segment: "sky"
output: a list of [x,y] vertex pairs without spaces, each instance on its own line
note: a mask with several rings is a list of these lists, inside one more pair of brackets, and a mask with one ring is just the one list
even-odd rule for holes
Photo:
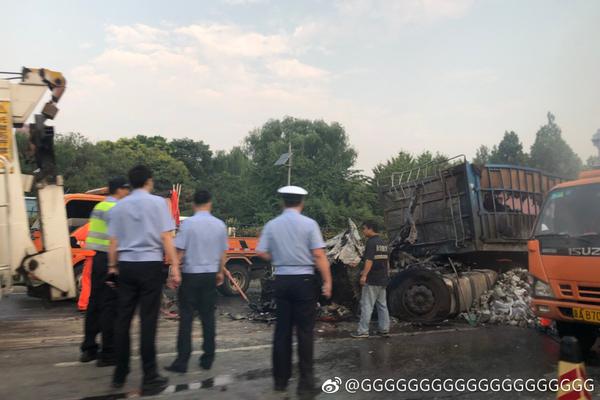
[[584,161],[596,152],[589,139],[600,127],[600,1],[523,0],[312,0],[116,1],[21,1],[17,3],[0,0],[4,10],[15,10],[1,23],[0,70],[18,71],[22,66],[51,68],[63,72],[69,82],[55,124],[59,132],[79,132],[93,140],[112,139],[139,134],[194,138],[208,143],[214,151],[240,145],[247,134],[270,119],[288,116],[342,123],[358,156],[357,167],[367,171],[402,150],[413,152],[430,151],[472,157],[479,146],[497,144],[507,129],[517,132],[528,150],[548,111],[553,112],[566,140]]

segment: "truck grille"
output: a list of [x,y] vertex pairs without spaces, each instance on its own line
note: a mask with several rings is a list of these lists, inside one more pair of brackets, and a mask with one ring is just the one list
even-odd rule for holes
[[559,284],[560,291],[562,295],[563,296],[573,297],[573,292],[570,284]]
[[578,286],[578,289],[579,297],[583,299],[587,298],[590,299],[596,299],[594,300],[600,299],[600,287],[584,286]]

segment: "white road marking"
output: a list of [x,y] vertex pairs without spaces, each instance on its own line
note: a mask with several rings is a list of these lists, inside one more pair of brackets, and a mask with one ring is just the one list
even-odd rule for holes
[[[421,335],[430,334],[445,333],[475,330],[477,328],[466,327],[468,328],[463,328],[441,329],[428,331],[412,332],[403,332],[390,334],[390,337],[397,337]],[[266,344],[228,348],[216,349],[216,353],[226,353],[240,351],[247,351],[267,349],[271,348],[272,344]],[[316,343],[321,343],[327,341],[358,341],[362,340],[349,337],[345,337],[343,338],[321,339],[316,340]],[[63,362],[54,364],[55,367],[70,367],[82,365],[83,363],[76,361],[71,362]],[[175,352],[171,352],[167,353],[161,353],[157,354],[158,358],[167,357],[174,357],[178,354]],[[202,351],[192,351],[193,356],[202,354]],[[139,356],[132,356],[131,359],[139,359]]]

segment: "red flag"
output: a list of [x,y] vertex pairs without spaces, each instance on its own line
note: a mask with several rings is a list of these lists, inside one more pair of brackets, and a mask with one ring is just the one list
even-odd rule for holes
[[174,221],[175,219],[176,226],[180,226],[180,217],[179,202],[179,198],[178,194],[176,190],[172,190],[171,193],[171,210]]

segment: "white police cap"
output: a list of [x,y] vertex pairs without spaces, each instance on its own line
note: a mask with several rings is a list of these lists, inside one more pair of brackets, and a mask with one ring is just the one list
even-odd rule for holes
[[308,192],[304,189],[300,187],[296,186],[286,186],[279,188],[277,192],[280,194],[284,195],[288,194],[289,195],[299,195],[304,196],[308,194]]

